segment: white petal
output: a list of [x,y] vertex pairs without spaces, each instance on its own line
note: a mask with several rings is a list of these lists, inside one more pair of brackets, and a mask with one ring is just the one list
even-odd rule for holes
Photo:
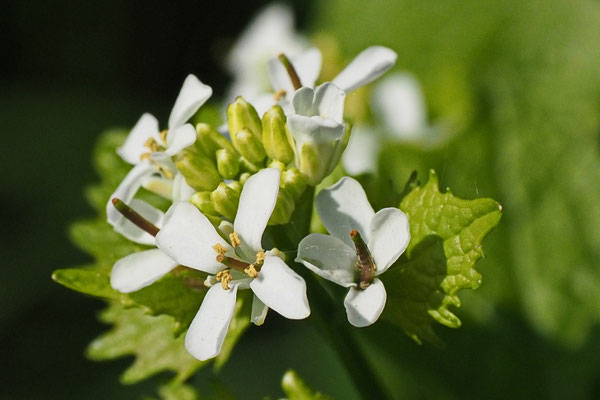
[[288,127],[295,141],[297,148],[300,149],[305,140],[311,140],[317,143],[330,143],[332,144],[343,136],[345,125],[337,123],[336,121],[318,116],[308,117],[301,115],[293,114],[288,116]]
[[258,252],[263,250],[261,242],[263,234],[276,203],[279,187],[280,171],[276,168],[268,168],[262,170],[255,174],[246,181],[241,192],[238,210],[234,222],[234,229],[237,233],[241,241],[241,249],[244,254],[249,255],[253,253],[252,258]]
[[140,118],[130,132],[123,145],[117,149],[117,152],[122,159],[128,163],[134,165],[139,163],[141,155],[149,152],[149,149],[144,146],[144,145],[149,138],[159,139],[159,127],[157,119],[153,116],[151,114],[145,113]]
[[[112,198],[117,198],[128,204],[130,203],[144,181],[156,171],[155,167],[147,161],[143,161],[136,165],[131,169],[112,195],[109,198],[106,206],[107,222],[117,229],[123,224],[126,220],[117,210],[112,203]],[[153,240],[150,244],[154,244]]]
[[[114,230],[133,242],[148,245],[155,245],[155,238],[151,235],[127,219],[122,216],[113,226]],[[129,202],[129,206],[147,220],[159,228],[163,225],[164,213],[157,208],[142,200],[134,199]]]
[[306,87],[302,87],[294,92],[291,102],[292,104],[294,114],[296,114],[309,117],[313,115],[314,89]]
[[343,167],[349,175],[357,175],[365,173],[375,173],[377,170],[377,160],[381,145],[381,137],[376,131],[364,126],[353,126],[348,144],[342,155]]
[[169,129],[172,129],[182,125],[189,120],[204,103],[211,97],[212,93],[211,87],[201,82],[197,77],[190,73],[185,79],[179,94],[172,109],[169,119]]
[[307,236],[298,244],[298,254],[295,261],[304,264],[306,267],[320,276],[337,284],[346,287],[355,286],[355,266],[357,259],[354,247],[350,247],[339,239],[329,235],[315,233]]
[[363,51],[343,70],[331,81],[337,86],[346,92],[350,92],[373,81],[382,75],[395,64],[398,55],[392,50],[388,48],[380,46],[372,46]]
[[184,125],[175,127],[170,129],[167,134],[167,147],[164,153],[169,156],[175,155],[185,148],[193,144],[196,140],[196,132],[191,124],[186,124]]
[[237,289],[237,285],[230,285],[230,289],[225,290],[219,285],[215,285],[208,290],[199,310],[192,322],[185,337],[185,346],[188,352],[196,358],[202,361],[212,358],[218,355],[228,330],[235,309]]
[[313,47],[305,51],[296,57],[292,56],[291,59],[293,65],[300,79],[302,86],[307,87],[314,87],[315,83],[319,76],[321,68],[322,58],[321,52],[316,48]]
[[192,204],[185,202],[180,202],[173,205],[166,214],[163,226],[156,237],[156,245],[167,254],[182,265],[212,274],[215,274],[225,268],[222,264],[216,261],[217,254],[213,248],[214,244],[220,244],[233,254],[231,247],[217,232],[208,219]]
[[172,195],[173,191],[173,179],[169,179],[158,175],[154,175],[145,179],[142,186],[146,189],[164,198],[171,200],[173,199]]
[[131,254],[117,261],[112,268],[110,279],[111,285],[114,289],[122,293],[128,293],[136,291],[152,284],[170,271],[179,264],[158,249],[152,249]]
[[191,197],[197,191],[188,185],[184,177],[181,173],[177,173],[174,178],[172,182],[172,196],[173,202],[188,201]]
[[349,246],[353,248],[355,247],[350,236],[351,231],[356,230],[360,233],[364,241],[368,243],[370,235],[370,226],[374,213],[373,209],[369,203],[365,193],[360,184],[354,179],[347,177],[343,177],[334,185],[328,188],[321,190],[316,197],[315,205],[318,215],[330,234],[340,239]]
[[344,108],[345,92],[330,82],[327,82],[316,88],[314,98],[313,110],[312,115],[318,115],[322,117],[332,119],[341,124],[343,121],[343,114]]
[[258,326],[263,324],[267,314],[269,307],[264,304],[255,294],[253,300],[251,312],[251,322]]
[[377,267],[376,275],[378,275],[384,272],[395,262],[406,249],[410,240],[410,229],[408,219],[405,213],[396,208],[384,208],[377,212],[373,218],[370,227],[371,235],[368,244],[369,249]]
[[293,93],[295,89],[287,71],[285,67],[277,57],[273,57],[267,61],[267,70],[268,78],[272,88],[273,92],[277,92],[282,90],[288,93]]
[[378,83],[373,92],[373,109],[378,113],[388,132],[400,139],[413,139],[423,134],[426,129],[426,114],[425,101],[419,84],[415,78],[408,74],[397,73],[389,76]]
[[385,306],[387,296],[385,288],[381,280],[375,278],[372,284],[363,290],[355,288],[351,288],[344,300],[344,304],[349,322],[354,326],[359,327],[363,327],[368,326],[377,321]]
[[252,280],[250,287],[256,296],[266,305],[283,316],[290,319],[302,319],[308,317],[310,310],[306,294],[306,284],[302,277],[301,277],[285,264],[279,257],[268,255],[267,256],[257,278]]

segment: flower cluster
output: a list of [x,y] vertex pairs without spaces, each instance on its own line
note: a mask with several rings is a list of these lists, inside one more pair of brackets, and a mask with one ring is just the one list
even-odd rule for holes
[[[237,291],[250,289],[254,295],[250,320],[257,325],[262,325],[269,308],[288,319],[303,319],[311,314],[303,272],[295,269],[304,266],[323,278],[350,289],[344,303],[349,322],[358,327],[370,325],[378,319],[385,306],[386,292],[378,276],[387,270],[406,249],[411,236],[406,215],[397,208],[385,208],[375,213],[358,181],[346,176],[330,187],[322,189],[314,199],[317,216],[330,234],[312,233],[302,239],[296,249],[285,249],[297,254],[295,265],[288,265],[285,254],[276,248],[279,237],[271,235],[267,241],[268,225],[288,225],[300,201],[313,201],[314,188],[337,167],[352,131],[344,118],[344,105],[346,94],[377,79],[395,64],[396,54],[388,48],[375,46],[363,51],[331,81],[315,86],[321,66],[321,52],[313,48],[288,56],[284,54],[275,55],[265,64],[273,92],[261,94],[253,105],[239,96],[226,107],[227,123],[219,128],[200,122],[194,126],[188,122],[212,95],[212,89],[193,75],[187,77],[175,102],[166,129],[161,131],[158,121],[150,114],[143,114],[117,152],[132,168],[107,202],[107,219],[115,230],[130,240],[153,248],[131,254],[117,261],[111,272],[111,286],[125,294],[147,287],[175,269],[192,269],[203,273],[202,290],[206,290],[202,304],[187,332],[185,343],[187,350],[198,359],[206,360],[219,354],[235,309]],[[171,201],[173,205],[165,212],[135,196],[142,187]]]

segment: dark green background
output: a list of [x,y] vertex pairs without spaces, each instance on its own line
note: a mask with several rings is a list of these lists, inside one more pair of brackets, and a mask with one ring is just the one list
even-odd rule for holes
[[[436,328],[447,347],[418,346],[382,321],[359,333],[379,374],[397,398],[600,398],[600,331],[597,323],[600,319],[600,185],[600,46],[600,6],[597,1],[571,0],[370,1],[330,0],[307,5],[299,0],[292,3],[303,28],[333,33],[346,59],[372,43],[391,46],[399,53],[397,69],[414,72],[425,89],[431,121],[446,121],[456,136],[441,148],[426,151],[408,146],[390,146],[383,165],[401,182],[414,169],[437,168],[445,185],[462,197],[491,196],[505,206],[502,224],[483,242],[487,257],[478,264],[484,283],[478,291],[462,293],[461,329]],[[153,392],[157,380],[129,387],[119,385],[118,376],[132,359],[95,364],[82,356],[88,342],[105,329],[94,317],[104,304],[70,291],[50,281],[51,270],[87,263],[88,257],[70,245],[66,231],[70,221],[93,216],[82,195],[83,187],[96,179],[89,156],[100,131],[116,126],[130,126],[147,110],[164,122],[184,77],[191,71],[222,94],[228,79],[221,62],[229,45],[264,2],[120,2],[14,1],[0,5],[0,165],[1,276],[0,293],[0,399],[68,398],[78,399],[137,398]],[[221,376],[240,398],[280,397],[279,381],[286,368],[295,367],[313,386],[340,399],[352,398],[353,388],[330,346],[317,336],[308,321],[290,323],[271,314],[264,327],[248,330]],[[191,383],[209,393],[214,377],[207,368]]]

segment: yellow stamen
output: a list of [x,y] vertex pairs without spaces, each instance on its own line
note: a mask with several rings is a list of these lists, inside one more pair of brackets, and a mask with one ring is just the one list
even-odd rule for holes
[[252,264],[246,268],[244,269],[244,273],[245,273],[252,278],[254,278],[258,277],[258,273],[254,265]]
[[170,179],[174,179],[174,175],[172,171],[161,166],[158,166],[159,170],[166,178]]
[[275,101],[279,101],[281,97],[282,97],[286,96],[287,92],[285,90],[281,89],[274,94],[274,97]]
[[256,264],[262,265],[263,264],[266,257],[266,255],[263,251],[256,253]]
[[238,232],[234,232],[230,234],[229,233],[229,238],[233,247],[235,248],[239,246],[241,243],[241,242],[237,233]]
[[225,247],[218,243],[212,247],[218,255],[222,255],[224,256],[226,254],[227,250]]
[[167,144],[167,139],[166,139],[168,131],[166,130],[164,130],[160,132],[159,136],[161,140],[166,147]]
[[145,148],[146,147],[152,152],[160,151],[162,148],[158,142],[152,137],[149,137],[144,144]]
[[151,156],[149,152],[145,153],[144,153],[140,155],[140,159],[141,161],[146,160],[150,160],[150,156]]
[[225,290],[229,290],[230,288],[228,284],[233,278],[231,274],[228,269],[226,269],[217,273],[216,277],[217,281],[220,281],[223,289]]

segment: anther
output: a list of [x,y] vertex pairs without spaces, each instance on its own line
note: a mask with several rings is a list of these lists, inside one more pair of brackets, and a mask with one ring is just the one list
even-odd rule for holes
[[256,254],[256,264],[261,265],[263,264],[266,257],[266,256],[265,252],[261,251]]
[[166,147],[167,143],[167,138],[168,130],[164,130],[160,132],[159,136],[161,140]]
[[153,137],[149,137],[144,144],[145,148],[146,147],[152,152],[160,151],[162,149],[159,143],[157,143],[155,139]]
[[285,90],[281,89],[276,92],[275,91],[274,97],[275,101],[279,101],[281,98],[286,96],[287,92]]
[[218,255],[222,255],[223,256],[226,254],[227,250],[225,247],[218,243],[212,247]]
[[234,232],[229,234],[229,238],[231,242],[231,244],[234,248],[238,247],[241,243],[241,242],[237,233],[238,232]]
[[255,278],[258,277],[258,272],[253,264],[251,264],[246,268],[244,269],[244,273],[251,277],[251,278]]
[[225,269],[217,273],[216,277],[217,281],[220,281],[223,289],[225,290],[229,290],[230,288],[228,284],[233,278],[229,270]]

